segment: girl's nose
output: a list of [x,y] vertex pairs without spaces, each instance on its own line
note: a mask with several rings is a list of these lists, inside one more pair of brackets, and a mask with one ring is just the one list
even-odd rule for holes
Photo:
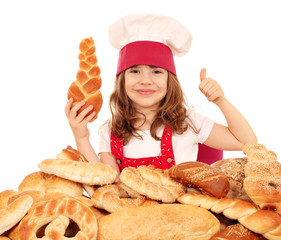
[[141,76],[140,80],[140,84],[147,85],[148,85],[152,84],[151,75],[148,73],[142,73]]

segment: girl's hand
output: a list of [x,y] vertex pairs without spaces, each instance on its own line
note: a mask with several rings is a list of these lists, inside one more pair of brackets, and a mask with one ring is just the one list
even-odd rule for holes
[[206,78],[206,70],[207,69],[203,68],[200,73],[200,81],[199,88],[202,93],[206,96],[209,101],[214,103],[217,104],[221,102],[222,100],[226,100],[225,99],[224,93],[220,85],[214,80],[210,78]]
[[70,98],[65,107],[65,113],[67,117],[69,124],[71,128],[76,141],[86,138],[89,138],[90,134],[90,133],[87,126],[88,122],[94,117],[96,113],[94,112],[88,116],[86,118],[86,115],[94,108],[91,105],[86,108],[80,113],[78,114],[79,109],[86,103],[83,101],[76,104],[71,108],[73,102],[73,98]]

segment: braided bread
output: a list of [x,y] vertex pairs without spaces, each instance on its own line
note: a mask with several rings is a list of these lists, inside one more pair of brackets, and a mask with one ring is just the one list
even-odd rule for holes
[[155,200],[159,200],[166,203],[170,203],[174,202],[181,194],[185,193],[186,189],[182,184],[175,181],[170,178],[168,174],[164,174],[164,170],[155,168],[152,164],[148,166],[140,166],[137,168],[132,167],[128,167],[123,170],[120,175],[120,180],[126,185],[135,191],[151,199]]
[[79,109],[78,114],[82,111],[87,107],[92,104],[93,108],[88,114],[88,115],[95,111],[96,113],[95,117],[91,121],[95,120],[102,106],[103,101],[102,96],[100,90],[101,84],[100,69],[97,65],[97,59],[95,53],[96,47],[95,49],[94,40],[90,37],[82,40],[79,46],[80,53],[79,56],[80,63],[79,67],[79,71],[77,72],[76,79],[70,86],[68,92],[67,99],[74,98],[73,106],[76,102],[85,101],[85,105],[84,105]]
[[273,211],[269,210],[263,210],[257,209],[254,205],[247,201],[239,199],[235,199],[225,198],[220,199],[201,194],[192,193],[188,193],[181,196],[177,199],[180,203],[185,204],[189,204],[207,209],[215,213],[221,213],[230,219],[237,220],[243,225],[250,230],[256,233],[261,234],[268,239],[273,240],[281,239],[281,218],[279,214]]
[[[74,221],[78,226],[79,230],[76,235],[72,239],[82,240],[83,239],[87,240],[96,239],[97,231],[97,221],[94,212],[86,205],[82,203],[74,198],[70,197],[63,197],[52,200],[44,202],[36,207],[30,210],[27,215],[23,218],[19,224],[17,233],[18,235],[18,239],[21,240],[30,239],[28,240],[43,239],[45,240],[50,239],[56,239],[60,240],[65,239],[64,235],[67,228],[70,222],[70,219]],[[45,232],[45,236],[38,236],[38,233],[43,225],[47,225]]]
[[127,192],[119,186],[117,185],[107,185],[102,187],[101,187],[96,190],[91,199],[94,203],[94,207],[100,208],[112,213],[117,211],[125,207],[133,207],[152,204],[150,205],[154,205],[159,203],[157,201],[149,200],[148,200],[143,196],[141,196],[141,195],[136,198],[130,198]]
[[17,194],[15,191],[11,190],[7,190],[0,193],[0,235],[14,226],[23,218],[33,203],[33,201],[32,197],[28,195],[24,195],[17,198],[12,201],[9,201],[10,198]]
[[246,192],[253,202],[257,205],[262,209],[271,209],[281,213],[281,163],[278,162],[276,154],[274,152],[267,150],[265,146],[261,144],[246,144],[243,148],[243,152],[247,155],[248,159],[247,163],[245,167],[245,172],[244,187]]

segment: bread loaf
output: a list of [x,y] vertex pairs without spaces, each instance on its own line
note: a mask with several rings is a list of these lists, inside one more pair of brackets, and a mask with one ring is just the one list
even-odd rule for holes
[[258,240],[260,239],[258,235],[249,230],[245,227],[242,225],[238,223],[239,224],[235,224],[231,225],[215,234],[210,240]]
[[94,162],[80,162],[64,159],[46,159],[39,163],[39,168],[44,172],[49,174],[53,174],[62,178],[65,178],[75,182],[88,184],[91,185],[97,185],[110,184],[114,182],[117,176],[117,171],[112,167],[106,164]]
[[215,233],[219,231],[220,223],[214,215],[202,208],[180,204],[158,204],[160,205],[145,206],[130,208],[126,208],[101,218],[98,222],[98,240],[152,240],[150,239],[165,240],[169,239],[178,240],[209,240]]
[[179,197],[178,201],[183,204],[193,205],[207,209],[218,214],[221,213],[227,217],[234,220],[238,220],[241,224],[250,230],[256,233],[261,234],[267,239],[274,240],[281,239],[281,216],[277,213],[273,211],[269,210],[261,210],[257,208],[251,203],[247,201],[239,199],[220,198],[211,197],[206,195],[193,193],[191,194],[187,193]]
[[169,173],[172,178],[186,185],[198,188],[206,193],[219,198],[225,197],[228,192],[230,188],[230,185],[227,177],[218,170],[212,167],[207,164],[200,162],[185,162],[174,166],[169,169]]
[[88,114],[88,115],[95,111],[96,113],[95,117],[91,119],[91,121],[95,120],[99,111],[100,111],[103,102],[102,95],[100,91],[101,84],[100,69],[97,64],[97,59],[95,53],[96,47],[95,49],[94,40],[90,37],[82,40],[79,46],[80,53],[79,56],[80,63],[79,67],[79,71],[77,72],[76,79],[70,86],[68,92],[68,96],[67,94],[68,99],[73,98],[74,100],[73,105],[81,101],[85,101],[85,103],[82,107],[78,112],[79,113],[91,104],[94,108]]

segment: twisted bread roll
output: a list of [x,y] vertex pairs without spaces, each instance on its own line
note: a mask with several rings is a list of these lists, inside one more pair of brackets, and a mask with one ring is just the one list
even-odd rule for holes
[[127,207],[133,207],[147,205],[155,205],[159,203],[157,201],[149,200],[148,200],[143,196],[141,196],[141,195],[136,198],[130,198],[127,192],[119,186],[117,185],[107,185],[102,187],[101,187],[96,190],[91,199],[93,202],[95,207],[100,208],[112,213],[122,209],[122,208]]
[[[87,240],[96,239],[97,231],[97,221],[95,216],[92,210],[86,205],[75,199],[71,197],[62,197],[64,198],[59,198],[45,202],[32,209],[21,221],[19,224],[17,233],[19,240],[23,240],[30,239],[28,240],[42,239],[46,240],[51,239],[56,239],[60,240],[65,239],[64,234],[67,227],[70,219],[74,221],[78,226],[79,230],[76,235],[71,239],[76,239],[78,240],[83,239]],[[41,228],[43,226],[50,223],[50,226],[46,226],[45,235],[46,236],[38,237],[38,232]],[[53,222],[51,221],[56,220]]]
[[247,155],[248,159],[247,163],[245,167],[245,174],[244,187],[246,192],[253,202],[257,205],[262,209],[271,209],[281,213],[281,163],[278,162],[276,154],[273,152],[268,150],[264,145],[260,144],[246,144],[243,148],[244,153]]
[[9,201],[10,198],[17,194],[15,191],[11,190],[7,190],[0,193],[0,235],[2,234],[16,225],[25,215],[33,203],[33,201],[32,197],[28,195],[24,195],[17,198],[10,202]]
[[85,101],[85,105],[80,109],[78,113],[82,111],[91,104],[93,106],[93,110],[88,113],[88,115],[94,111],[97,112],[95,116],[91,121],[95,120],[99,111],[100,111],[103,101],[102,96],[100,90],[101,84],[100,69],[97,64],[97,59],[95,53],[96,49],[92,37],[82,40],[79,46],[80,53],[79,56],[80,63],[79,67],[79,71],[77,72],[76,79],[70,86],[68,92],[68,99],[73,98],[74,100],[74,104],[81,101]]
[[125,208],[120,211],[115,212],[101,218],[98,222],[98,240],[153,240],[151,239],[164,240],[170,239],[177,240],[209,240],[215,233],[219,231],[220,224],[218,220],[214,215],[202,208],[195,207],[190,205],[176,204],[159,204],[157,205],[145,206],[130,208]]
[[39,163],[39,168],[44,172],[49,174],[53,174],[57,176],[71,180],[75,182],[84,183],[91,185],[99,185],[110,184],[114,182],[117,176],[117,171],[112,167],[106,164],[94,162],[80,162],[64,159],[46,159]]
[[239,199],[234,199],[224,198],[220,199],[201,194],[192,193],[188,193],[181,196],[177,199],[180,203],[185,204],[189,204],[207,209],[213,212],[217,213],[221,213],[230,219],[237,220],[243,225],[250,230],[256,233],[261,234],[266,238],[272,240],[277,240],[281,239],[281,218],[279,214],[273,211],[267,210],[262,210],[258,209],[252,204],[250,202]]
[[152,164],[148,166],[140,166],[137,168],[132,167],[128,167],[123,170],[120,175],[120,180],[126,185],[135,191],[151,199],[155,200],[159,200],[166,203],[170,203],[174,202],[181,194],[185,193],[186,189],[182,184],[175,181],[170,178],[169,175],[164,173],[164,170],[155,168]]
[[200,162],[185,162],[174,166],[169,169],[169,173],[171,177],[184,184],[190,186],[201,189],[200,190],[212,195],[218,197],[218,198],[225,197],[228,192],[230,188],[230,185],[227,177],[218,170],[214,168],[207,164]]

